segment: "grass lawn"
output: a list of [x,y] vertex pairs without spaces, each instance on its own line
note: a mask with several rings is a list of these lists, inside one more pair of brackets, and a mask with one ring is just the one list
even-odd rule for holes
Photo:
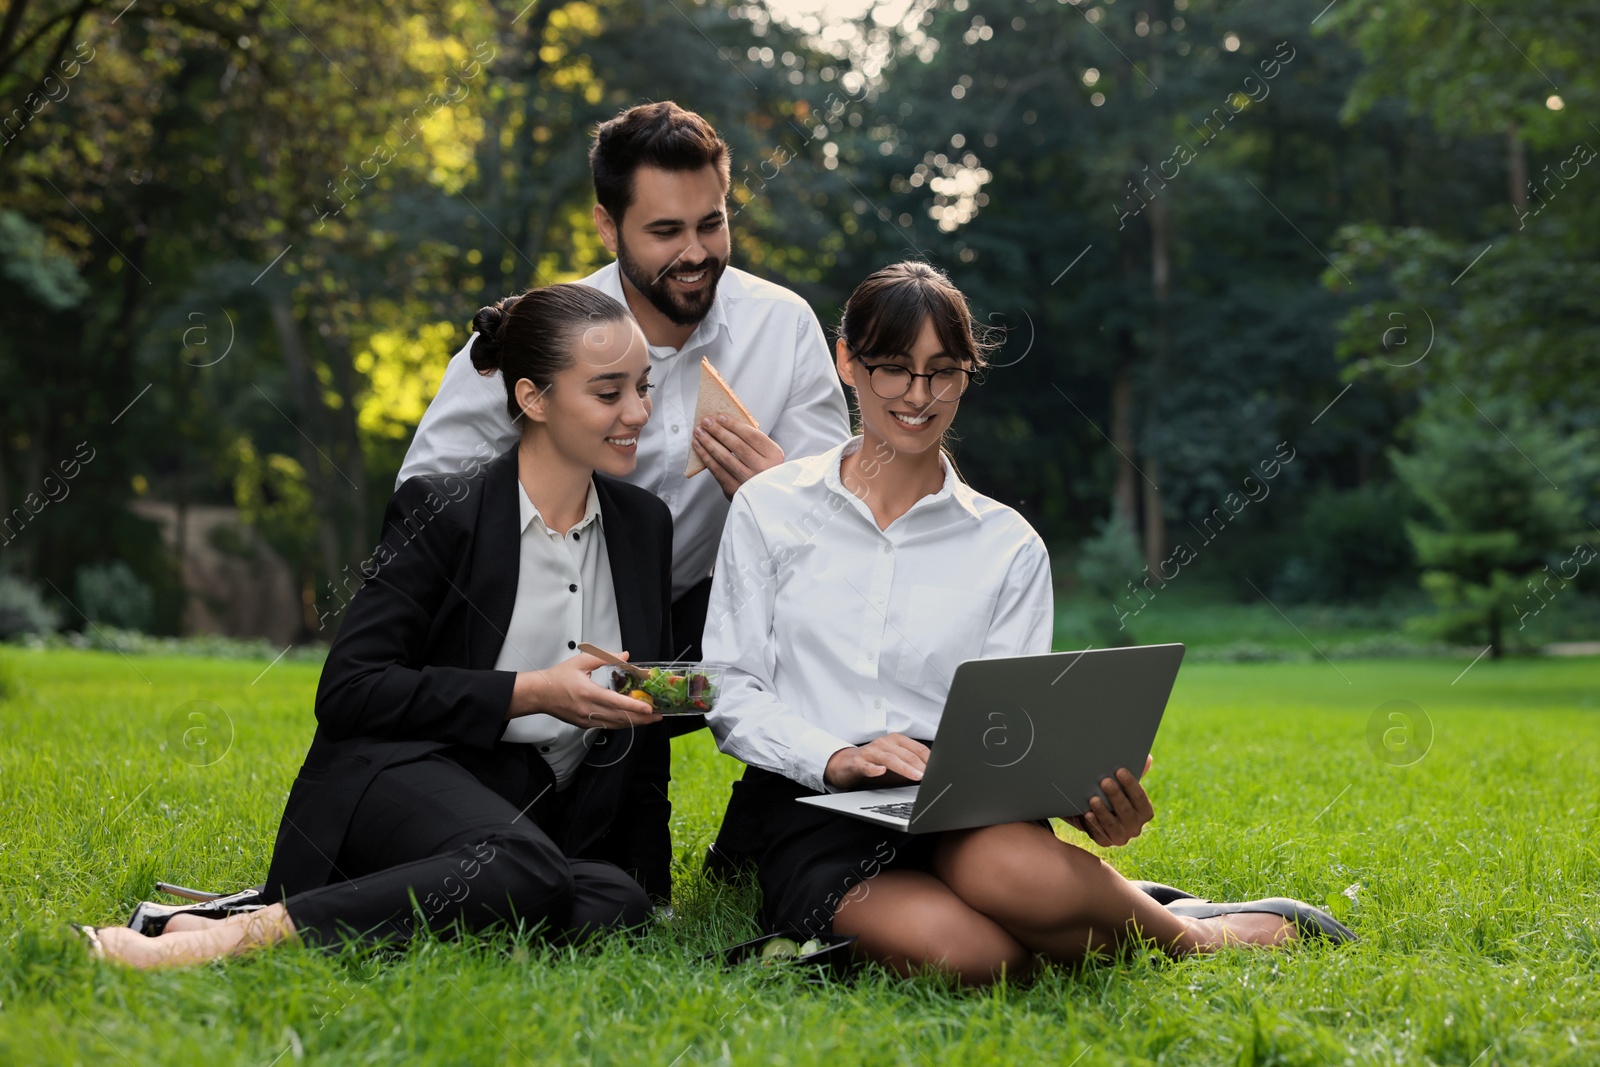
[[[1600,659],[1478,661],[1436,659],[1187,664],[1180,674],[1148,782],[1158,816],[1142,837],[1109,857],[1124,874],[1171,882],[1220,899],[1276,893],[1343,905],[1361,943],[1334,951],[1313,944],[1277,953],[1238,950],[1173,964],[1140,957],[1047,972],[1034,983],[973,993],[866,972],[851,986],[809,987],[787,973],[725,971],[698,961],[700,954],[754,933],[748,891],[717,891],[700,879],[699,862],[738,768],[700,732],[675,747],[676,923],[659,925],[638,946],[616,938],[589,949],[555,951],[505,935],[460,943],[420,940],[397,958],[330,957],[289,946],[186,973],[138,974],[91,962],[61,920],[120,924],[157,877],[203,887],[238,888],[263,878],[283,799],[309,739],[316,665],[142,657],[93,652],[0,650],[0,896],[6,944],[0,959],[0,1063],[180,1063],[190,1065],[322,1063],[539,1063],[1096,1064],[1595,1063],[1600,1060]],[[1370,747],[1369,718],[1392,700],[1414,702],[1432,725],[1428,751]],[[186,762],[180,739],[192,701],[210,701],[227,714],[205,737],[208,763]]]
[[[1117,633],[1118,610],[1128,613],[1122,623],[1136,644],[1183,641],[1196,659],[1243,658],[1316,659],[1319,651],[1335,659],[1414,654],[1419,649],[1449,647],[1442,641],[1409,631],[1405,625],[1412,617],[1433,615],[1436,609],[1419,587],[1391,589],[1381,602],[1320,604],[1266,598],[1203,574],[1186,583],[1173,582],[1142,600],[1129,590],[1113,604],[1093,597],[1082,589],[1056,595],[1055,647],[1066,650],[1106,644],[1105,626]],[[1544,603],[1528,594],[1519,604],[1526,616],[1520,625],[1508,617],[1504,639],[1520,650],[1533,650],[1553,642],[1592,641],[1600,637],[1600,597],[1571,590],[1535,612],[1535,606]],[[1470,644],[1469,660],[1486,642]]]

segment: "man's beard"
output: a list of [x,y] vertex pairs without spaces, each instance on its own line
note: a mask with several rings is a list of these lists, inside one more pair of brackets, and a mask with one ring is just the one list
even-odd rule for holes
[[[629,282],[663,315],[676,326],[697,325],[708,313],[715,298],[717,285],[727,266],[727,261],[709,257],[697,265],[675,261],[660,273],[648,271],[631,256],[619,231],[618,236],[618,257],[620,269]],[[668,278],[668,273],[695,273],[699,267],[711,272],[705,288],[687,294],[674,291]]]

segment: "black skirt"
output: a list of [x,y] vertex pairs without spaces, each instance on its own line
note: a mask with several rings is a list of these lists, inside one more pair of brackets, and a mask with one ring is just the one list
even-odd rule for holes
[[832,931],[834,911],[855,886],[885,869],[931,870],[937,833],[916,835],[797,802],[797,797],[821,795],[816,791],[775,773],[751,766],[734,786],[725,821],[759,829],[759,843],[754,850],[757,877],[764,896],[759,921],[766,932],[815,937]]

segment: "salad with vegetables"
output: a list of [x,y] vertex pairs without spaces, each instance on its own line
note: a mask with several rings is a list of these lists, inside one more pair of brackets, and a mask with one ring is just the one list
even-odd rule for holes
[[791,938],[779,936],[773,938],[764,945],[757,957],[763,966],[768,966],[779,960],[800,958],[822,951],[827,947],[820,939],[812,938],[801,944]]
[[721,669],[689,664],[640,664],[636,665],[649,670],[647,676],[641,679],[620,669],[613,669],[612,688],[635,699],[648,702],[660,713],[691,714],[710,710],[714,705],[721,680]]

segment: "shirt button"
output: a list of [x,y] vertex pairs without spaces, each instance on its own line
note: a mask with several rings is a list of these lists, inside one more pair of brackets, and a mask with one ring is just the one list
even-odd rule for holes
[[551,746],[541,746],[539,750],[543,753],[547,753],[551,751]]
[[573,541],[578,541],[580,538],[578,533],[574,532],[572,535]]
[[579,587],[575,584],[569,584],[569,592],[577,593]]
[[868,652],[866,655],[866,659],[869,661],[875,660],[875,652]]
[[875,709],[881,709],[882,705],[882,698],[877,698],[879,699],[875,699],[873,705]]
[[873,598],[875,603],[880,605],[884,603],[884,598],[882,595],[878,595]]
[[888,544],[884,544],[882,550],[884,554],[891,554],[893,550],[892,546]]
[[676,433],[680,432],[680,428],[678,424],[671,425],[671,432]]
[[576,649],[576,642],[571,640],[567,644],[569,649]]

